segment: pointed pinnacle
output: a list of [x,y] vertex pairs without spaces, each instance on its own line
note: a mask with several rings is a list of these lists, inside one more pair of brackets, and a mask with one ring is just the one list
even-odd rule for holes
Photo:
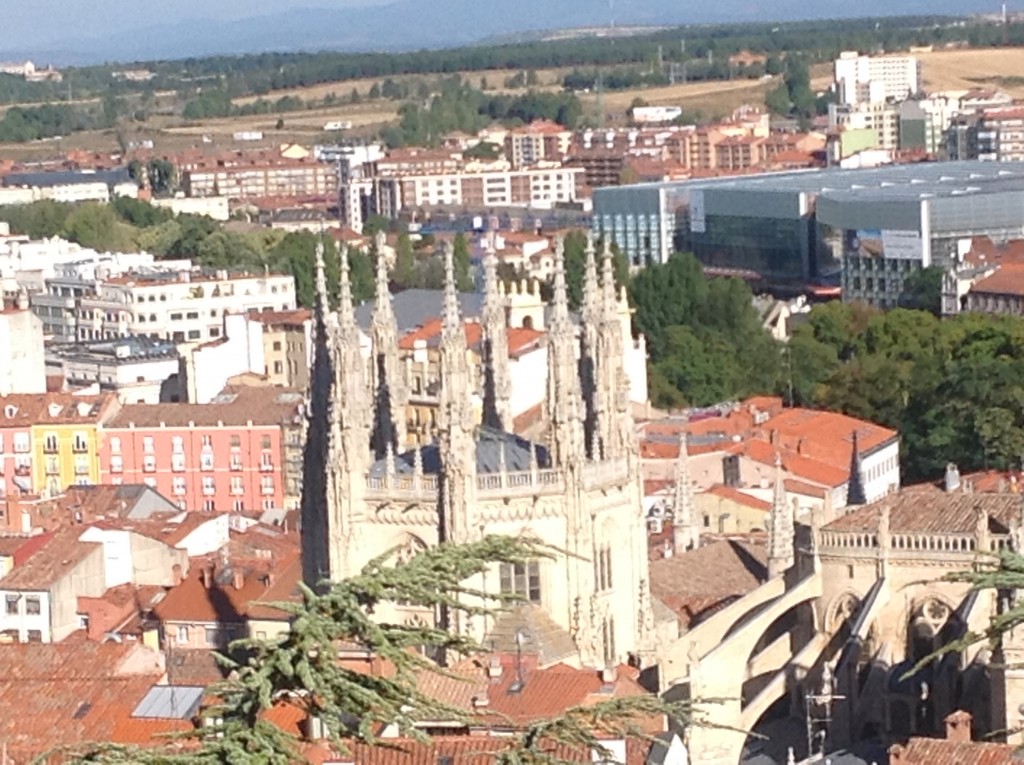
[[454,274],[454,248],[450,243],[446,243],[444,250],[444,267],[445,273],[443,315],[443,329],[448,332],[460,330],[459,307]]
[[325,270],[324,257],[324,251],[322,238],[318,238],[315,249],[315,288],[317,298],[321,305],[323,310],[327,311],[327,294]]
[[564,240],[560,235],[556,240],[554,260],[553,300],[552,323],[568,325],[569,319],[564,254]]
[[347,248],[342,248],[340,253],[339,306],[339,325],[348,329],[355,325],[354,313],[350,279],[350,266]]

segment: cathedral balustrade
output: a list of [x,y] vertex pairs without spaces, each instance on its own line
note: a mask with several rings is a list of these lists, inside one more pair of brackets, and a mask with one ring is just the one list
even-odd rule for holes
[[491,473],[477,476],[477,486],[480,498],[486,499],[496,496],[500,497],[511,496],[526,496],[541,493],[564,493],[564,483],[562,473],[554,469]]
[[619,483],[629,478],[629,466],[627,458],[619,458],[603,460],[585,465],[582,476],[584,489],[591,489],[610,484]]
[[366,476],[367,497],[371,499],[385,497],[397,497],[413,499],[420,499],[427,498],[436,499],[438,490],[437,476],[385,476]]
[[[887,547],[889,556],[893,558],[903,557],[912,558],[933,557],[937,554],[958,556],[962,555],[971,556],[984,549],[975,534],[934,534],[892,533],[889,537]],[[882,548],[882,540],[877,531],[825,531],[820,532],[819,549],[824,555],[858,557],[869,551],[874,554]],[[1012,541],[1010,535],[990,534],[988,538],[988,548],[994,551],[1011,549]]]

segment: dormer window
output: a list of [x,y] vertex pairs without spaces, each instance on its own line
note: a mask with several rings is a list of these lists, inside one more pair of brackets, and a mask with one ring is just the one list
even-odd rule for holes
[[60,404],[56,403],[50,403],[48,406],[48,412],[49,416],[54,418],[59,416],[63,408]]
[[5,417],[9,419],[14,417],[17,413],[17,407],[13,405],[7,404],[4,409]]

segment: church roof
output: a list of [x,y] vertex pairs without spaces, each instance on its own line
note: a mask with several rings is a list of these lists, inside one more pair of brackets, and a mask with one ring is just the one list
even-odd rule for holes
[[491,647],[492,652],[511,654],[515,654],[517,650],[516,636],[521,634],[523,642],[521,649],[523,653],[536,655],[540,666],[544,667],[577,657],[577,649],[569,633],[554,622],[542,607],[530,604],[509,610],[498,616],[483,643]]
[[[416,289],[408,289],[392,295],[392,304],[398,332],[403,335],[420,326],[431,319],[442,315],[444,290]],[[480,317],[483,295],[477,292],[458,292],[459,314],[465,319]],[[375,301],[367,301],[355,308],[356,320],[360,327],[366,330],[371,324]]]
[[[479,474],[492,474],[500,471],[502,450],[504,453],[504,461],[506,472],[520,472],[530,470],[531,451],[530,446],[531,442],[517,435],[486,426],[478,426],[475,437],[477,464],[476,469]],[[419,448],[424,474],[431,475],[440,473],[442,465],[439,444],[433,443]],[[414,470],[416,449],[395,456],[395,472],[400,475],[411,475]],[[543,469],[550,465],[549,453],[545,445],[535,444],[538,466]],[[388,468],[386,458],[375,462],[371,467],[371,476],[383,476]]]

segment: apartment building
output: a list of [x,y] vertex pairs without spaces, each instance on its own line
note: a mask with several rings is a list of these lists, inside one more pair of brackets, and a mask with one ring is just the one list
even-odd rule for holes
[[834,84],[838,104],[852,106],[890,101],[899,102],[922,91],[921,67],[919,60],[913,57],[880,56],[876,57],[860,55],[857,51],[844,51],[834,63]]
[[181,186],[188,197],[226,197],[231,200],[250,200],[270,197],[285,198],[333,198],[337,191],[337,174],[333,166],[311,160],[267,159],[239,157],[232,159],[221,159],[191,167],[181,173]]
[[115,395],[82,396],[60,393],[23,394],[0,397],[0,495],[30,493],[53,496],[74,484],[96,484],[99,480],[99,449],[101,428],[117,414],[119,403]]
[[173,500],[181,509],[211,511],[265,510],[297,506],[301,489],[302,393],[289,389],[241,386],[227,389],[209,404],[125,405],[106,427],[100,459],[101,474],[107,483],[145,483]]
[[562,125],[549,120],[537,120],[523,127],[511,130],[506,134],[504,146],[506,156],[511,163],[512,167],[517,169],[533,166],[542,161],[561,162],[569,152],[574,134]]
[[829,104],[829,130],[837,131],[871,130],[876,138],[876,149],[899,150],[900,132],[900,105],[890,102],[881,101],[877,102],[863,102],[855,105]]
[[472,209],[484,209],[496,207],[517,207],[550,208],[556,205],[577,202],[582,196],[585,174],[583,168],[567,167],[554,167],[455,174],[405,176],[400,179],[402,207],[462,206]]
[[312,363],[312,315],[308,309],[299,309],[292,311],[275,311],[251,313],[250,318],[262,324],[265,367],[265,374],[270,384],[304,390],[309,386],[309,373]]
[[292,310],[296,308],[294,277],[290,275],[234,273],[222,270],[213,273],[197,270],[183,270],[175,272],[130,273],[115,277],[98,284],[94,293],[80,297],[74,319],[80,340],[112,339],[129,335],[142,335],[170,340],[177,343],[200,343],[221,338],[223,334],[223,318],[226,313],[268,310]]
[[179,371],[179,353],[173,342],[128,336],[114,340],[83,344],[53,345],[46,348],[46,366],[48,374],[61,377],[69,389],[95,388],[100,391],[115,393],[122,403],[159,403],[164,396],[178,396],[177,386],[172,391],[169,382]]
[[43,324],[30,309],[27,293],[22,292],[14,301],[6,301],[0,293],[0,358],[3,362],[0,366],[0,396],[16,393],[44,393],[46,389],[45,366],[43,355]]

